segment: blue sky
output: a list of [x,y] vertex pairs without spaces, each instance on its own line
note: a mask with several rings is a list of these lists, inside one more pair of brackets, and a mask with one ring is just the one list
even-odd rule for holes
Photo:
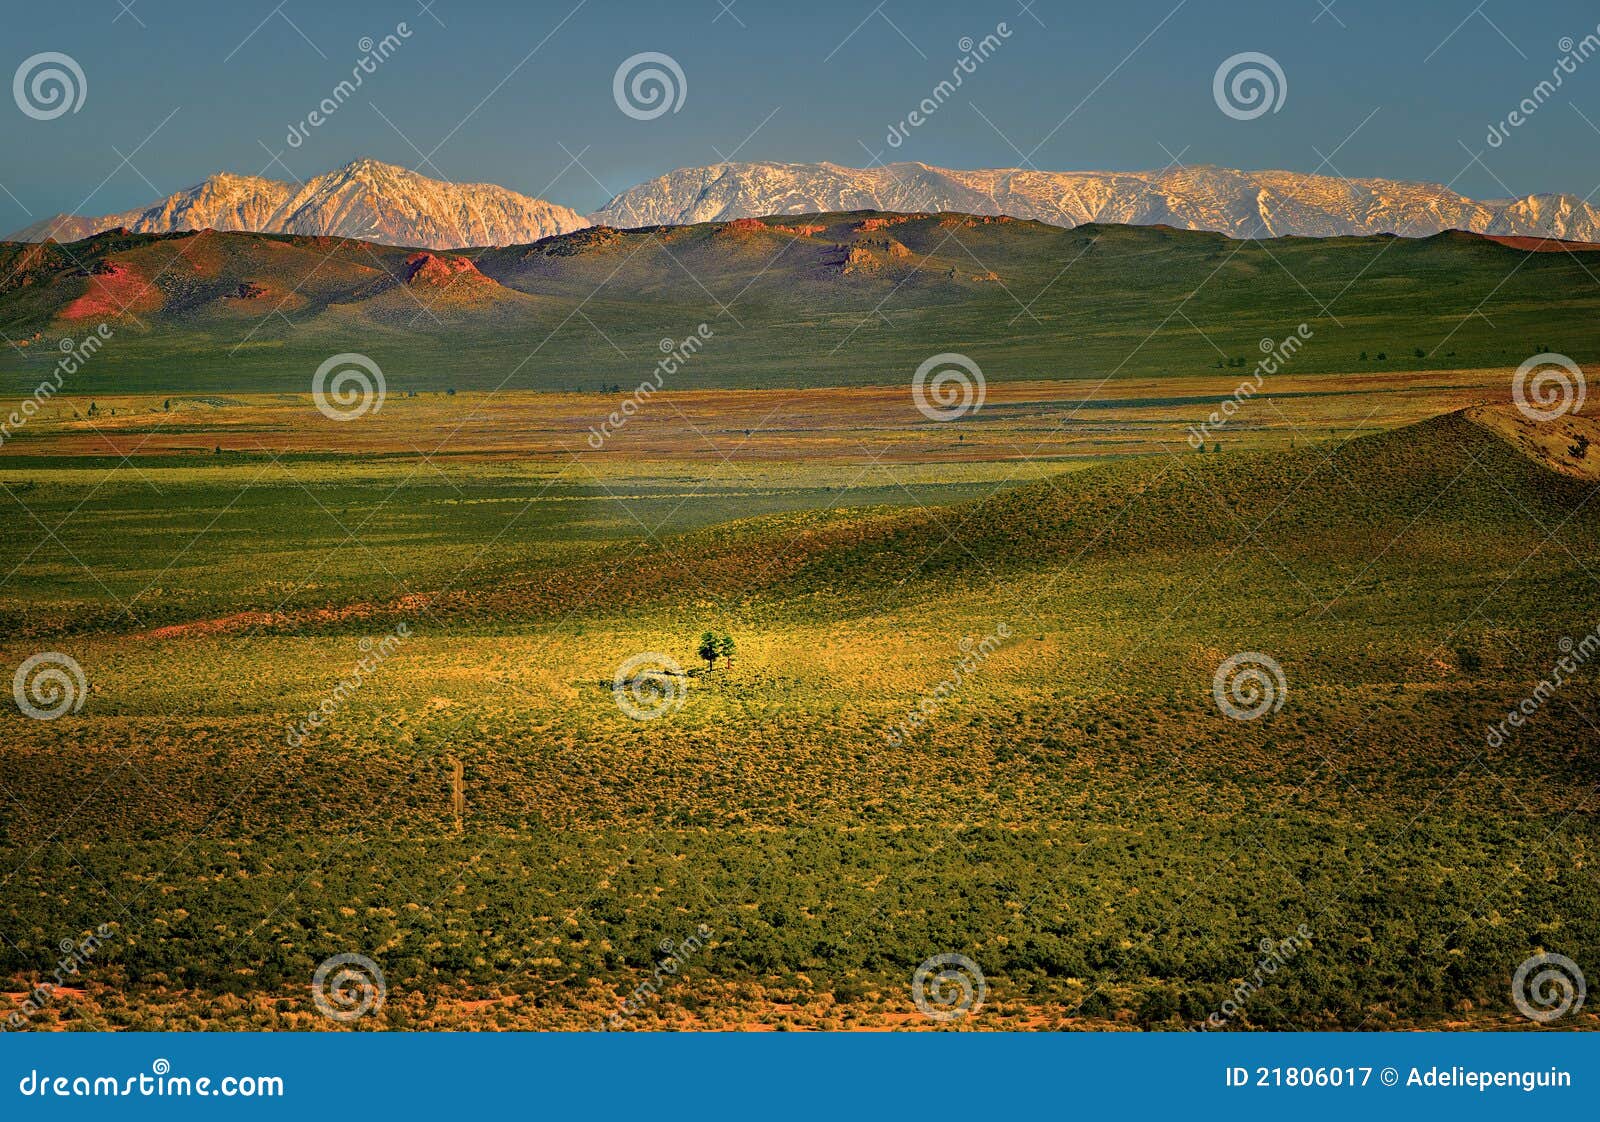
[[[10,75],[38,52],[64,52],[82,68],[87,89],[79,111],[37,121],[0,97],[0,231],[58,211],[103,213],[145,203],[220,170],[288,177],[275,154],[301,179],[366,155],[458,180],[492,182],[588,211],[631,184],[668,170],[733,158],[865,164],[904,158],[958,168],[1033,165],[1043,170],[1160,168],[1174,161],[1450,182],[1476,198],[1549,190],[1587,195],[1600,184],[1600,56],[1575,68],[1558,91],[1496,149],[1485,137],[1558,63],[1564,39],[1595,33],[1600,8],[1570,2],[1329,0],[1119,0],[1115,3],[823,0],[803,4],[729,0],[492,2],[396,0],[388,2],[85,0],[47,4],[10,0],[0,70]],[[1249,121],[1226,116],[1213,100],[1212,79],[1223,60],[1246,50],[1271,55],[1286,77],[1282,108]],[[613,98],[613,76],[624,59],[646,50],[671,55],[686,77],[682,108],[649,121],[625,116]],[[1004,22],[1012,34],[897,151],[885,145],[886,133],[955,68],[963,37],[980,39]],[[404,21],[411,35],[301,147],[290,149],[285,137],[356,65],[363,37],[380,39]]]

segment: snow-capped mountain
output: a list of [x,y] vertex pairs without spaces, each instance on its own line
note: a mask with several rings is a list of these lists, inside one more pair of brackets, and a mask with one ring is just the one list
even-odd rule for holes
[[586,218],[568,208],[487,184],[455,184],[429,178],[399,167],[364,158],[299,185],[253,176],[219,174],[145,208],[97,218],[58,215],[13,234],[11,240],[40,241],[50,237],[66,242],[122,226],[142,234],[204,229],[341,236],[397,245],[440,249],[525,243],[588,226]]
[[1582,241],[1600,241],[1600,211],[1572,195],[1535,195],[1513,200],[1475,201],[1442,186],[1377,179],[1356,180],[1279,171],[1244,172],[1202,165],[1155,172],[1045,172],[1017,169],[958,171],[909,162],[858,170],[828,163],[792,164],[761,162],[727,164],[678,170],[625,191],[591,217],[595,223],[617,227],[719,221],[768,215],[853,210],[908,212],[955,211],[983,215],[1003,214],[1069,227],[1086,223],[1161,224],[1244,237],[1357,235],[1385,233],[1424,237],[1450,228],[1502,235],[1532,235]]
[[368,158],[297,185],[260,177],[220,174],[145,208],[99,217],[56,215],[10,235],[12,241],[74,241],[117,226],[148,234],[200,229],[344,236],[395,245],[442,249],[527,243],[594,224],[624,228],[850,210],[1000,214],[1067,227],[1096,222],[1214,231],[1240,238],[1393,234],[1424,237],[1447,229],[1600,243],[1600,210],[1576,196],[1547,194],[1480,202],[1435,184],[1196,166],[1153,172],[1045,172],[1016,169],[958,171],[909,162],[859,170],[832,164],[733,163],[675,171],[630,189],[587,218],[565,207],[487,184],[451,184]]

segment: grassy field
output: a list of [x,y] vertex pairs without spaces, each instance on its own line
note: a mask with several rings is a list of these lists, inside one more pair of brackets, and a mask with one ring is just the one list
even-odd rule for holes
[[[982,409],[950,422],[931,421],[917,411],[906,377],[892,385],[794,390],[662,390],[651,395],[646,409],[607,430],[598,449],[590,439],[632,393],[494,393],[392,395],[358,424],[335,422],[318,412],[311,393],[203,395],[57,395],[5,439],[3,462],[41,464],[49,458],[90,471],[134,457],[140,466],[216,466],[219,453],[289,462],[385,458],[409,465],[426,459],[429,471],[452,460],[566,463],[577,457],[597,474],[650,474],[676,463],[701,471],[768,461],[799,473],[837,471],[848,481],[851,465],[967,463],[1076,462],[1190,449],[1190,432],[1254,377],[1247,370],[1173,378],[1121,380],[1109,388],[1104,378],[990,384]],[[1466,406],[1511,401],[1510,373],[1494,368],[1359,375],[1277,374],[1263,381],[1258,401],[1207,439],[1233,450],[1273,448],[1391,428]]]
[[[1506,398],[1507,371],[1282,381],[1221,432],[1222,453],[1194,454],[1183,434],[1238,378],[1136,383],[1120,402],[1079,410],[1087,384],[994,385],[983,412],[956,425],[924,425],[899,390],[689,393],[662,398],[597,454],[582,445],[601,395],[396,397],[378,414],[330,430],[301,396],[189,402],[106,396],[94,421],[40,417],[0,457],[3,664],[49,649],[72,655],[88,680],[82,711],[44,722],[6,710],[0,831],[0,968],[18,999],[58,959],[60,941],[109,923],[115,934],[29,1028],[330,1028],[309,993],[316,965],[339,952],[369,955],[385,972],[387,1004],[351,1027],[935,1027],[912,1003],[911,975],[931,955],[960,952],[983,969],[988,1000],[958,1028],[1181,1028],[1206,1023],[1257,969],[1263,940],[1302,943],[1222,1024],[1229,1028],[1518,1027],[1510,974],[1541,949],[1589,962],[1600,943],[1595,672],[1589,665],[1498,745],[1485,736],[1600,619],[1600,453],[1569,450],[1596,422],[1566,417],[1556,441],[1499,410],[1450,411]],[[1212,676],[1236,652],[1264,652],[1282,667],[1281,707],[1251,721],[1219,713]],[[613,693],[618,665],[645,651],[677,661],[676,704],[656,719],[630,720]],[[292,731],[377,649],[386,653],[309,736]],[[702,673],[695,641],[708,628],[738,640],[733,664]],[[451,757],[461,760],[466,808],[458,831],[451,809]],[[1590,1008],[1561,1026],[1600,1026]]]

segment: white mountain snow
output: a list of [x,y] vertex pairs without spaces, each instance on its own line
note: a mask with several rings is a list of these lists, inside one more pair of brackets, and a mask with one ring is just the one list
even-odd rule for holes
[[440,249],[524,243],[589,226],[589,222],[574,210],[487,184],[452,184],[374,160],[363,159],[297,186],[259,177],[219,174],[143,209],[95,218],[56,216],[12,235],[12,240],[75,240],[103,230],[125,227],[133,231],[160,233],[199,229],[343,236],[390,244]]
[[790,164],[764,162],[727,164],[678,170],[625,191],[591,217],[595,223],[619,227],[716,221],[765,215],[865,209],[902,212],[950,211],[1008,215],[1069,227],[1087,223],[1162,224],[1244,237],[1352,235],[1386,233],[1421,237],[1452,228],[1495,234],[1544,236],[1583,241],[1600,240],[1600,211],[1574,196],[1544,195],[1490,202],[1475,201],[1442,186],[1377,179],[1353,180],[1280,171],[1246,172],[1200,165],[1157,172],[1045,172],[1017,169],[958,171],[909,162],[858,170],[828,163]]
[[1600,209],[1570,195],[1533,195],[1517,199],[1477,201],[1439,185],[1270,171],[1247,172],[1200,165],[1153,172],[1045,172],[1017,169],[958,171],[909,162],[858,170],[833,164],[735,163],[677,170],[630,189],[587,218],[568,208],[491,185],[449,183],[364,158],[299,186],[253,176],[219,174],[148,207],[98,218],[58,215],[15,233],[10,240],[75,240],[106,229],[161,232],[208,228],[360,238],[390,244],[440,249],[525,243],[595,224],[622,227],[672,225],[781,214],[858,210],[901,212],[957,211],[982,215],[1003,214],[1068,227],[1089,223],[1160,224],[1246,237],[1394,234],[1423,237],[1446,229],[1600,242]]

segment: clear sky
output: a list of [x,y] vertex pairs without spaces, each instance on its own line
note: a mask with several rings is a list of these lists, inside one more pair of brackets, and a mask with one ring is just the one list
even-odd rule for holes
[[[1596,32],[1600,6],[1575,2],[1494,0],[1172,0],[941,2],[926,0],[838,0],[768,3],[757,0],[538,0],[531,2],[304,0],[6,0],[0,71],[8,76],[41,51],[69,54],[87,86],[79,110],[41,121],[0,98],[0,232],[55,212],[104,213],[144,204],[220,170],[290,178],[274,155],[302,179],[367,155],[459,181],[492,182],[588,211],[634,183],[672,169],[736,158],[862,165],[905,158],[955,168],[1034,166],[1043,170],[1160,168],[1175,161],[1447,182],[1477,198],[1553,190],[1588,195],[1600,182],[1600,56],[1577,64],[1528,119],[1491,148],[1487,134],[1556,69],[1565,44]],[[1242,121],[1219,110],[1212,81],[1222,61],[1242,52],[1266,53],[1280,66],[1286,87],[1279,111]],[[648,121],[624,114],[612,94],[620,63],[642,51],[669,54],[685,75],[682,107]],[[364,37],[379,40],[403,22],[410,36],[296,149],[286,137],[357,65]],[[895,150],[887,133],[955,70],[965,36],[978,41],[1004,23],[1012,34]]]

